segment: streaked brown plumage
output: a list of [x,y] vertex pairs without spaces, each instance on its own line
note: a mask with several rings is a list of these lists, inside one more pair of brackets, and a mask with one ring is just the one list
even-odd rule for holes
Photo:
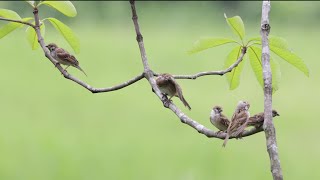
[[248,102],[244,101],[239,101],[235,113],[234,113],[230,123],[227,130],[227,135],[222,146],[225,147],[230,136],[237,136],[241,135],[242,131],[238,129],[241,129],[241,127],[246,126],[246,122],[247,123],[250,116],[250,114],[248,110],[250,108],[250,104]]
[[[264,112],[260,112],[262,113],[259,113],[249,118],[247,125],[248,126],[253,126],[257,128],[261,128],[259,127],[263,126],[264,120]],[[280,116],[276,110],[272,110],[272,115],[273,117]]]
[[50,55],[61,64],[68,66],[64,69],[66,70],[69,66],[72,66],[78,69],[84,73],[86,76],[86,74],[83,69],[79,66],[79,63],[77,59],[72,55],[62,48],[59,48],[55,43],[51,43],[46,46],[49,50],[50,51]]
[[211,112],[210,117],[210,122],[217,128],[221,131],[226,131],[230,123],[230,122],[226,116],[222,114],[222,112],[223,110],[221,106],[214,106]]
[[169,96],[169,102],[173,96],[177,96],[190,111],[191,109],[191,107],[190,106],[184,98],[183,96],[181,87],[179,85],[173,77],[173,76],[167,73],[163,73],[165,74],[160,74],[156,79],[156,83],[162,93]]

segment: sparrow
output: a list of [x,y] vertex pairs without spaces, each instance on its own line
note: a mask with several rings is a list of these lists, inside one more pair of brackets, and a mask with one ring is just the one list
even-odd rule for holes
[[51,43],[46,46],[49,50],[50,51],[50,55],[59,63],[68,66],[63,70],[65,70],[70,66],[72,66],[78,69],[84,73],[87,76],[86,74],[79,65],[79,63],[77,59],[72,55],[68,52],[62,48],[59,48],[55,43]]
[[220,130],[219,132],[224,131],[226,131],[230,123],[230,122],[226,116],[222,114],[223,109],[222,108],[221,106],[214,106],[211,112],[210,117],[210,121],[214,126]]
[[250,104],[248,102],[244,101],[239,101],[239,102],[233,115],[230,123],[227,130],[227,134],[223,144],[223,147],[225,147],[230,136],[234,136],[238,137],[243,132],[242,127],[246,125],[249,119],[250,115],[249,111],[247,110],[250,108]]
[[[264,112],[260,112],[262,113],[259,113],[249,118],[247,125],[248,126],[254,126],[256,128],[261,128],[259,127],[263,126],[264,120]],[[276,110],[272,110],[272,115],[273,117],[280,116]]]
[[164,95],[169,96],[168,102],[169,101],[170,103],[170,101],[173,96],[177,96],[190,111],[191,109],[191,108],[187,101],[185,100],[183,96],[181,87],[179,85],[173,77],[173,76],[167,73],[162,73],[164,74],[160,74],[156,79],[156,83],[159,89]]

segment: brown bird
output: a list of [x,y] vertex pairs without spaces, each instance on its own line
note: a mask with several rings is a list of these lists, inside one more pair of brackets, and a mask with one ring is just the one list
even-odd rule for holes
[[190,106],[184,98],[183,96],[181,87],[179,85],[173,77],[173,76],[167,73],[163,73],[165,74],[160,74],[156,79],[156,83],[159,88],[159,89],[164,95],[168,95],[169,96],[169,100],[167,101],[170,101],[173,96],[177,96],[190,111],[191,109],[191,107]]
[[239,101],[238,105],[237,105],[235,113],[234,113],[230,123],[227,130],[227,135],[222,146],[225,147],[230,136],[232,136],[232,135],[237,137],[237,136],[241,135],[242,131],[239,131],[239,128],[246,125],[247,122],[250,116],[250,114],[248,110],[250,108],[250,104],[248,102],[244,101]]
[[50,51],[50,55],[57,61],[61,64],[68,66],[63,70],[65,70],[70,66],[72,66],[78,69],[84,73],[87,76],[86,74],[79,65],[79,63],[77,59],[72,55],[68,52],[62,48],[59,48],[55,43],[51,43],[46,46],[49,50]]
[[221,106],[214,106],[211,112],[210,117],[210,121],[214,126],[220,130],[219,132],[224,131],[226,131],[230,123],[230,122],[226,116],[222,114],[223,109],[222,108]]
[[[264,112],[260,112],[262,113],[259,113],[249,118],[247,125],[248,126],[254,126],[256,128],[261,128],[259,127],[263,126],[264,120]],[[272,110],[272,115],[273,117],[280,116],[276,110]]]

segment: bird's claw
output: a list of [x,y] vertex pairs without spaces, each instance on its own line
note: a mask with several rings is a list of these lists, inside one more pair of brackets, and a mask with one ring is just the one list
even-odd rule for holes
[[62,73],[60,74],[64,75],[64,73],[68,73],[66,69],[62,69],[64,70],[60,72]]
[[162,99],[164,107],[169,108],[169,106],[172,101],[170,99],[169,100],[167,96],[163,94]]
[[57,61],[55,64],[55,68],[57,68],[58,65],[60,65]]
[[217,133],[218,135],[222,133],[224,133],[224,131],[221,130],[217,131]]

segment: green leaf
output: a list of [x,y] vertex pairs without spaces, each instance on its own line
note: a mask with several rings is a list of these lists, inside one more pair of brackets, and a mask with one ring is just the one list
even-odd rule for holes
[[38,6],[42,5],[43,4],[54,8],[62,13],[67,16],[71,17],[75,17],[77,14],[76,8],[74,6],[70,1],[42,1]]
[[35,7],[34,4],[35,6],[35,2],[33,1],[25,1],[33,7]]
[[[271,46],[283,49],[289,50],[288,44],[286,40],[284,38],[275,36],[270,36],[269,39],[269,44],[271,48]],[[256,41],[256,43],[261,45],[261,38],[259,37],[255,37],[257,38],[252,38],[248,41],[250,42],[251,41]]]
[[[261,48],[255,47],[254,46],[248,48],[248,55],[252,69],[253,70],[258,81],[262,88],[262,90],[264,86],[263,77],[263,73],[262,66],[261,55],[262,53]],[[272,87],[273,93],[277,90],[279,89],[279,85],[281,77],[280,67],[277,61],[273,60],[270,56],[270,63],[272,74]]]
[[229,18],[227,18],[226,14],[224,14],[227,22],[230,27],[235,34],[239,36],[242,41],[245,35],[245,29],[244,24],[240,16],[236,16]]
[[[2,38],[11,32],[18,28],[22,27],[25,24],[23,24],[12,22],[9,23],[0,28],[0,39]],[[23,18],[22,21],[26,22],[32,19],[33,18]]]
[[[36,50],[39,46],[38,39],[36,32],[33,28],[29,26],[26,30],[26,37],[32,49],[32,50]],[[45,26],[43,22],[41,26],[40,25],[40,30],[43,37],[45,36]],[[33,23],[34,25],[34,22]]]
[[237,43],[237,42],[231,39],[223,38],[203,38],[195,42],[193,46],[188,52],[190,54],[196,53],[204,50],[210,48],[218,46],[229,43]]
[[305,63],[304,63],[302,59],[292,52],[288,50],[272,46],[270,46],[270,50],[283,59],[301,71],[307,76],[309,77],[309,70]]
[[279,86],[281,78],[281,72],[279,63],[275,60],[270,57],[270,62],[272,73],[272,89],[273,87],[272,91],[273,93],[279,89]]
[[60,32],[70,45],[72,47],[76,54],[78,54],[80,51],[80,44],[79,40],[69,27],[60,21],[54,18],[47,18],[56,29]]
[[21,20],[21,17],[15,12],[11,10],[5,9],[0,9],[0,17],[8,18],[16,20]]
[[248,55],[251,66],[260,85],[263,87],[263,75],[262,70],[261,53],[261,49],[253,46],[248,48]]
[[[231,72],[226,74],[227,82],[228,80],[230,90],[232,90],[238,87],[240,83],[240,75],[242,71],[243,67],[243,62],[241,62],[238,66],[234,68]],[[228,54],[228,55],[225,61],[224,69],[229,67],[235,62],[236,62],[241,53],[241,47],[239,46],[235,48]]]

